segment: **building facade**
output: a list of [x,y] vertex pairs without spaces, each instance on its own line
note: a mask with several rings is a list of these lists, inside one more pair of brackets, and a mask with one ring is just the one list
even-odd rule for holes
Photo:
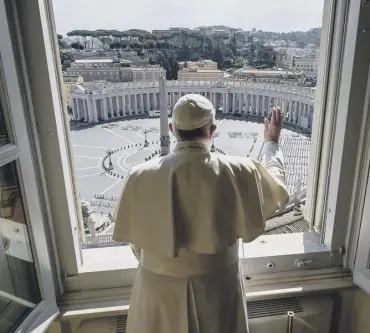
[[150,65],[138,67],[131,67],[131,61],[119,59],[86,59],[82,60],[76,60],[66,72],[70,75],[78,75],[83,77],[85,82],[90,82],[102,80],[110,82],[131,82],[141,80],[159,80],[159,77],[164,73],[164,69],[157,65]]
[[222,79],[225,77],[225,72],[215,69],[217,70],[209,70],[193,68],[184,68],[178,71],[178,80],[196,81],[201,80],[212,80],[210,81]]
[[190,61],[185,61],[179,62],[179,68],[182,69],[186,66],[188,67],[186,68],[194,68],[208,70],[217,70],[218,67],[217,62],[215,62],[211,60],[201,60],[199,61],[194,62]]
[[112,82],[118,82],[122,81],[121,76],[121,63],[119,59],[110,58],[106,59],[100,59],[83,59],[77,60],[71,64],[71,67],[67,69],[67,73],[71,75],[79,75],[83,77],[85,81],[106,80]]
[[302,74],[302,73],[286,70],[273,70],[246,69],[242,69],[235,71],[234,74],[233,74],[235,78],[254,79],[267,79],[284,80],[288,80],[297,81],[301,78]]
[[[168,107],[172,108],[180,97],[190,93],[198,93],[208,98],[219,112],[243,116],[250,116],[261,118],[269,115],[272,106],[280,106],[284,113],[284,118],[286,123],[310,132],[313,116],[315,90],[288,84],[268,84],[229,80],[223,81],[167,81]],[[128,117],[133,115],[148,114],[152,111],[160,110],[159,82],[152,82],[124,83],[115,84],[106,82],[84,83],[73,88],[71,93],[73,100],[73,119],[90,123]]]
[[66,107],[71,108],[72,106],[71,94],[70,93],[71,89],[75,86],[83,83],[84,81],[83,77],[79,75],[70,75],[66,73],[63,73],[63,105],[68,106]]
[[317,59],[299,58],[298,57],[294,59],[294,62],[296,70],[301,71],[306,78],[311,79],[315,79],[317,78],[318,70],[318,61]]

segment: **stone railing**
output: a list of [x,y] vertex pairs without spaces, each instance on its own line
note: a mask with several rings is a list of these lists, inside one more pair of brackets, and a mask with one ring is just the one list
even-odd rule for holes
[[283,93],[287,93],[297,95],[309,97],[314,99],[315,95],[315,90],[311,88],[301,87],[294,84],[282,84],[262,83],[249,81],[249,82],[237,80],[210,81],[184,81],[179,80],[175,81],[167,81],[167,87],[170,88],[176,87],[183,88],[197,88],[201,87],[208,88],[228,88],[258,90]]
[[[167,81],[167,88],[203,88],[207,89],[218,88],[229,88],[255,90],[283,93],[308,97],[314,99],[315,95],[315,89],[297,86],[296,83],[283,82],[280,84],[257,82],[250,80],[242,80],[224,79],[226,80],[210,81],[203,81],[205,80],[193,81],[179,80]],[[96,93],[96,94],[107,93],[122,92],[123,90],[148,89],[155,88],[159,90],[159,81],[139,81],[137,82],[122,82],[118,83],[98,82],[89,85],[84,88],[89,92]]]
[[96,236],[86,235],[85,236],[85,241],[82,245],[83,250],[84,249],[89,248],[104,247],[117,246],[129,244],[127,243],[115,242],[113,239],[113,233],[108,233],[106,234],[97,234]]

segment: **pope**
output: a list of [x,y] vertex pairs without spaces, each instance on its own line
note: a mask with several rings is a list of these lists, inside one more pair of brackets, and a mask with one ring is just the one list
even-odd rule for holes
[[250,243],[264,232],[265,222],[278,209],[288,202],[289,196],[284,184],[285,174],[283,157],[278,144],[282,123],[281,109],[272,109],[271,120],[265,119],[263,157],[261,163],[250,158],[224,155],[211,152],[212,141],[216,128],[215,109],[211,102],[201,95],[189,94],[180,98],[173,109],[172,122],[168,127],[178,141],[169,155],[150,160],[131,169],[113,217],[115,223],[114,240],[131,243],[139,263],[138,270],[131,295],[127,333],[248,333],[248,328],[245,293],[238,255],[239,240]]

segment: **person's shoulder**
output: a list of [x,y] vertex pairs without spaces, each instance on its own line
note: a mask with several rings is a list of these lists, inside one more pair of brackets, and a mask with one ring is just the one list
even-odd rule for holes
[[244,166],[245,167],[254,168],[255,166],[255,160],[251,158],[247,157],[230,155],[216,154],[212,156],[219,161],[219,163],[236,167]]
[[152,171],[160,168],[162,157],[156,157],[149,160],[136,165],[131,168],[130,173],[131,174],[137,174],[148,171]]

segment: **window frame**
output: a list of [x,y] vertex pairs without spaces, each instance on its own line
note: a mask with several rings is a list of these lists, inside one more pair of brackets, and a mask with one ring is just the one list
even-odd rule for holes
[[[67,121],[63,111],[61,92],[61,72],[59,64],[59,54],[57,50],[56,33],[51,0],[38,0],[36,9],[29,4],[22,4],[23,8],[18,17],[21,26],[28,76],[38,78],[38,84],[30,82],[36,119],[41,130],[38,134],[42,156],[52,153],[53,157],[48,164],[43,163],[51,205],[55,231],[54,235],[59,252],[59,261],[63,285],[66,291],[79,291],[103,288],[126,287],[132,284],[132,265],[125,270],[84,271],[82,267],[83,258],[79,245],[80,240],[76,230],[82,220],[75,189],[75,185],[68,130],[65,125]],[[346,25],[339,18],[347,15],[348,0],[325,0],[323,34],[327,34],[327,38],[323,38],[321,48],[327,56],[325,61],[321,60],[319,64],[318,85],[320,92],[316,97],[316,107],[320,109],[322,105],[327,105],[330,99],[331,108],[329,116],[326,107],[325,112],[316,112],[314,119],[314,133],[317,137],[317,142],[312,143],[314,148],[310,159],[314,170],[309,178],[314,185],[308,191],[308,202],[311,209],[306,210],[306,216],[313,223],[315,215],[325,217],[329,234],[324,239],[326,246],[322,246],[320,237],[310,238],[310,242],[313,252],[303,253],[291,246],[285,249],[284,255],[273,257],[275,261],[275,273],[298,270],[294,266],[295,259],[314,259],[312,264],[302,269],[318,269],[323,267],[340,266],[343,262],[343,256],[332,244],[344,244],[346,226],[348,222],[347,217],[338,218],[337,214],[327,214],[323,207],[319,213],[313,203],[317,200],[318,180],[319,174],[324,172],[317,151],[329,149],[335,145],[341,151],[341,141],[334,142],[334,135],[344,137],[348,134],[347,127],[341,127],[334,133],[333,128],[327,135],[324,148],[322,137],[324,126],[332,127],[324,118],[330,116],[331,124],[338,120],[335,116],[335,112],[338,108],[338,98],[340,90],[347,88],[341,80],[343,57],[347,46],[344,42]],[[330,163],[329,151],[326,151],[327,159],[326,174],[330,174],[329,186],[325,186],[325,190],[331,186],[332,191],[327,200],[334,200],[347,179],[342,181],[341,168]],[[39,48],[38,57],[32,56],[36,46],[31,44],[32,37],[36,35],[41,36],[37,42]],[[256,275],[270,273],[262,263],[252,272]],[[349,110],[348,103],[342,102],[344,123],[348,126],[347,117]],[[250,252],[251,247],[260,245],[243,244],[244,252]],[[246,258],[243,262],[247,269],[253,259]],[[333,59],[334,50],[340,50],[340,58]],[[338,84],[332,86],[329,93],[328,78]],[[306,234],[295,234],[292,238],[301,239]],[[331,38],[335,33],[337,44],[333,45]],[[353,142],[353,149],[357,149],[357,142]],[[360,0],[354,0],[355,5],[359,6]],[[50,96],[42,101],[40,96]],[[106,282],[103,286],[101,283],[103,276]],[[52,132],[52,137],[48,134],[47,129]],[[59,207],[52,203],[58,201]],[[42,110],[50,110],[47,114]],[[350,71],[351,65],[345,71]],[[57,173],[59,178],[53,177]],[[25,27],[32,31],[27,32]]]
[[356,199],[352,202],[351,211],[351,217],[352,223],[348,225],[347,243],[350,245],[346,257],[346,265],[353,270],[353,281],[362,289],[370,295],[370,129],[368,125],[370,118],[370,58],[368,54],[367,46],[370,41],[370,36],[368,26],[368,18],[370,14],[370,4],[363,4],[359,16],[360,18],[358,26],[359,35],[356,41],[356,46],[359,50],[357,55],[356,64],[360,64],[367,67],[369,70],[354,74],[354,78],[366,85],[366,89],[360,92],[364,97],[362,103],[354,104],[354,107],[362,107],[364,111],[361,120],[361,139],[358,151],[358,155],[354,178],[355,185],[353,192]]
[[54,283],[54,276],[49,254],[50,251],[46,229],[46,215],[43,204],[44,194],[37,181],[39,177],[36,158],[34,154],[37,144],[30,135],[32,120],[29,116],[29,109],[22,90],[23,86],[19,76],[16,57],[16,46],[14,42],[14,32],[9,24],[11,15],[9,1],[5,0],[0,0],[0,29],[1,33],[0,58],[0,94],[3,100],[5,122],[10,142],[0,148],[1,166],[14,162],[16,166],[19,184],[21,192],[25,217],[27,221],[27,231],[32,250],[33,262],[35,267],[41,299],[14,332],[30,332],[34,329],[45,328],[55,319],[59,312],[56,301]]

